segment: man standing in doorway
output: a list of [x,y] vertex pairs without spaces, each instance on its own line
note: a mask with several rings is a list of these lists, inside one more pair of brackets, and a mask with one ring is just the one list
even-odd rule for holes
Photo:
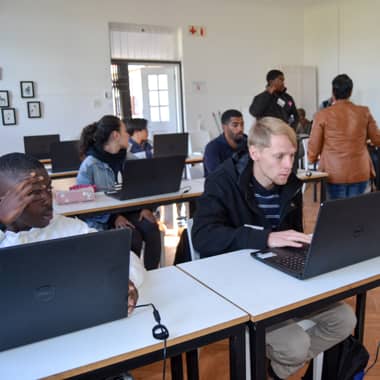
[[249,112],[257,119],[269,116],[281,119],[290,125],[295,130],[298,123],[298,115],[296,106],[294,100],[286,91],[284,74],[279,70],[270,70],[267,74],[266,78],[267,82],[266,89],[265,91],[255,96],[249,109]]
[[222,114],[221,121],[223,133],[208,143],[205,148],[204,159],[204,173],[206,178],[209,173],[213,172],[220,164],[233,155],[233,154],[241,149],[246,149],[246,137],[244,134],[244,123],[242,113],[237,110],[231,109],[226,111]]

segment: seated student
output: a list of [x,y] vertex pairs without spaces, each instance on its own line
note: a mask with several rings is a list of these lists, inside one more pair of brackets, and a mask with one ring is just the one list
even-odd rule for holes
[[312,124],[312,122],[306,118],[306,111],[302,108],[298,108],[297,111],[299,119],[298,123],[296,127],[296,133],[299,134],[303,134],[310,135]]
[[[127,133],[125,124],[118,118],[112,115],[103,116],[99,121],[84,128],[81,135],[80,146],[80,150],[85,153],[86,157],[81,164],[76,180],[77,184],[90,184],[95,185],[98,191],[112,190],[116,182],[126,156],[126,149],[128,146],[129,135]],[[86,218],[86,222],[92,227],[102,230],[112,228],[132,228],[132,249],[136,254],[140,255],[142,247],[142,241],[145,241],[144,260],[145,269],[153,269],[157,268],[160,260],[161,248],[161,241],[160,232],[155,218],[151,210],[145,208],[139,211],[121,213],[112,215],[107,213],[94,217]]]
[[[0,222],[3,226],[4,231],[0,231],[0,248],[11,246],[88,233],[96,231],[80,220],[58,215],[53,216],[51,180],[44,166],[36,159],[22,153],[10,153],[0,157]],[[139,259],[132,251],[130,256],[131,260],[128,305],[128,311],[131,312],[136,304],[138,295],[135,285],[139,287],[143,282],[144,270]]]
[[128,151],[134,154],[138,158],[152,158],[153,154],[153,147],[148,141],[148,128],[147,130],[148,120],[141,118],[131,118],[133,119],[124,120],[124,122],[127,127],[127,131],[130,137]]
[[212,172],[224,161],[242,148],[246,149],[246,137],[244,134],[244,124],[243,117],[240,111],[231,109],[226,111],[222,114],[221,121],[223,133],[216,138],[212,140],[206,145],[203,159],[204,167],[204,174],[206,178],[210,172]]
[[[241,249],[261,249],[269,247],[300,246],[304,243],[309,243],[311,238],[302,232],[302,183],[291,171],[296,152],[297,142],[294,130],[280,119],[266,117],[259,120],[249,133],[248,142],[249,154],[244,154],[228,159],[206,179],[204,194],[200,197],[195,214],[192,235],[194,247],[204,257]],[[356,324],[355,315],[349,306],[341,301],[307,317],[315,322],[315,326],[306,331],[291,321],[266,333],[267,355],[270,360],[269,372],[272,379],[284,379],[296,372],[307,361],[340,342],[349,336]]]

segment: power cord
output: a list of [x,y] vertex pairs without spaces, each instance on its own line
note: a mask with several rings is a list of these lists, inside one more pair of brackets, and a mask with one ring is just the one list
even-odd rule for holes
[[164,347],[163,348],[163,380],[165,380],[166,374],[166,369],[167,347],[167,340],[169,337],[169,331],[167,327],[161,323],[161,318],[159,313],[156,307],[151,303],[146,303],[148,304],[144,304],[136,305],[135,308],[150,307],[152,307],[153,311],[153,316],[157,324],[152,328],[152,334],[155,339],[159,340],[163,340]]
[[365,375],[367,375],[367,374],[375,365],[378,359],[380,347],[380,343],[379,341],[377,348],[375,359],[373,363],[369,366],[365,372]]

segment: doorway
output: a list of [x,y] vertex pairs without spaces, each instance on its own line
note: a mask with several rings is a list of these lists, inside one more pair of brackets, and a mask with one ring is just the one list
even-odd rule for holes
[[181,85],[181,67],[180,62],[140,61],[116,60],[112,60],[111,67],[113,90],[114,109],[117,116],[123,118],[144,118],[148,120],[149,124],[149,133],[150,137],[155,134],[162,133],[174,133],[183,131],[183,113]]

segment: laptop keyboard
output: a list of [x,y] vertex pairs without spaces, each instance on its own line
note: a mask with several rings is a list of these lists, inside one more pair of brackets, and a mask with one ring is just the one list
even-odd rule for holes
[[298,248],[296,247],[276,248],[276,252],[281,253],[277,256],[270,258],[271,261],[294,272],[302,272],[304,268],[306,256],[309,250],[310,244],[306,244]]
[[303,270],[305,263],[305,256],[299,255],[291,255],[287,256],[282,256],[280,257],[278,256],[271,258],[271,261],[276,263],[292,271],[296,272],[300,272]]

